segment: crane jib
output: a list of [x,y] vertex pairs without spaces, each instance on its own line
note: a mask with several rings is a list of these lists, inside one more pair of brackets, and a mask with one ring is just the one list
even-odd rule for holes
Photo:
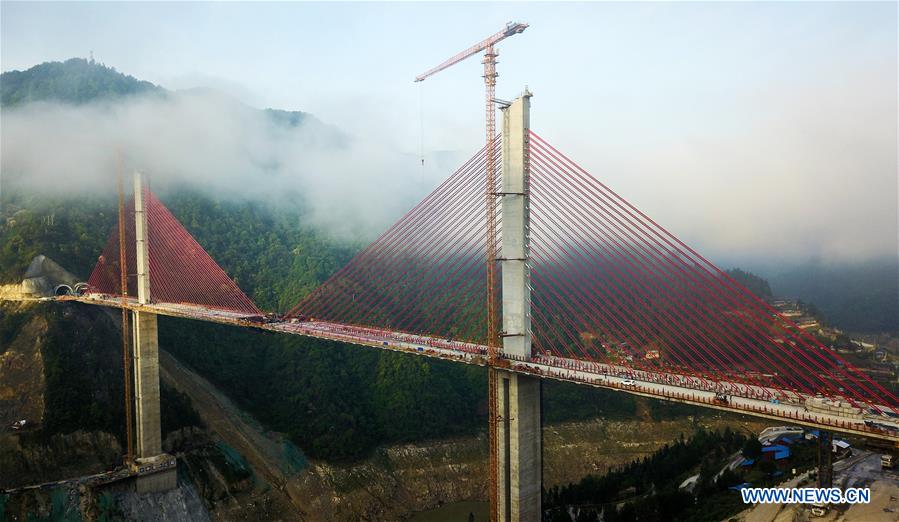
[[439,65],[423,73],[415,78],[414,82],[421,82],[430,76],[490,47],[502,40],[513,35],[521,33],[530,26],[525,23],[517,23],[509,22],[504,29],[482,41],[450,58]]

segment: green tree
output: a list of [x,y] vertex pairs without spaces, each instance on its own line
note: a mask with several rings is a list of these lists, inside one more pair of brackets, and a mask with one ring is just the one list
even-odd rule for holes
[[746,440],[746,442],[742,449],[742,456],[747,459],[755,460],[760,458],[762,453],[762,445],[757,438],[751,437]]

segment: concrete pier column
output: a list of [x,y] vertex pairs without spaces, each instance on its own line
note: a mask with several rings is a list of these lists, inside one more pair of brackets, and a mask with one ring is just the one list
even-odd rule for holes
[[[136,487],[139,492],[163,491],[174,488],[177,483],[174,458],[162,452],[160,409],[160,392],[157,315],[149,312],[133,311],[133,345],[136,457],[134,466],[141,475],[137,478]],[[142,175],[138,171],[134,175],[134,195],[137,285],[139,304],[150,304],[149,252],[148,247],[148,225],[143,186]]]
[[542,428],[541,405],[541,379],[499,370],[497,391],[498,431],[499,449],[497,479],[499,505],[497,512],[499,521],[540,521],[542,511]]
[[162,453],[160,412],[160,396],[157,315],[145,312],[133,312],[134,369],[136,435],[136,457],[141,458],[148,458]]
[[817,458],[818,456],[818,465],[817,484],[819,488],[829,488],[833,486],[833,435],[831,431],[819,430]]
[[[531,292],[529,258],[529,189],[528,146],[530,93],[526,93],[503,110],[503,155],[501,193],[502,201],[502,248],[500,261],[502,270],[502,295],[503,355],[528,359],[531,355]],[[497,413],[497,487],[498,521],[540,521],[542,514],[542,434],[541,379],[501,370],[497,370],[496,403]]]

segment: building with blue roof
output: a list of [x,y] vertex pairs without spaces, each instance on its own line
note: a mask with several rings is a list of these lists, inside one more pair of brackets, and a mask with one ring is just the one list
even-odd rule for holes
[[762,448],[762,457],[769,460],[779,460],[789,458],[791,454],[791,450],[788,446],[781,444],[776,444],[768,446]]

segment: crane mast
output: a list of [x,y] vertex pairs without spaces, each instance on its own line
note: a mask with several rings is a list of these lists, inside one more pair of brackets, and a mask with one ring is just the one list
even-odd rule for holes
[[488,423],[490,455],[489,474],[489,493],[491,520],[496,521],[498,517],[497,476],[498,443],[497,436],[497,423],[501,420],[497,414],[496,396],[497,390],[497,380],[496,367],[498,361],[499,343],[496,296],[496,155],[494,146],[495,134],[495,89],[497,74],[496,67],[498,52],[495,48],[495,44],[513,35],[522,33],[529,24],[508,22],[504,29],[450,58],[444,62],[416,77],[414,82],[420,82],[433,75],[484,50],[484,56],[482,62],[484,66],[486,127],[486,178],[485,195],[487,226],[486,260],[487,276],[487,336],[488,358]]

